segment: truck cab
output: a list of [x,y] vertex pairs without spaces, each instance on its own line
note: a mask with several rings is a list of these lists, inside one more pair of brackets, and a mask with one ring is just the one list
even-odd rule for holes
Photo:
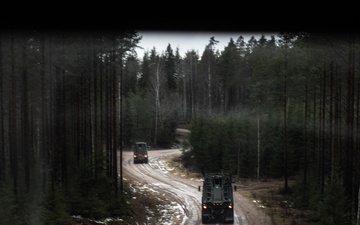
[[148,163],[148,149],[149,147],[146,142],[135,142],[134,148],[133,151],[133,160],[134,164],[137,163]]

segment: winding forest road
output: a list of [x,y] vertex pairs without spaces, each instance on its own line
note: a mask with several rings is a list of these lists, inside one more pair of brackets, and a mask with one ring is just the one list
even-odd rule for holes
[[[199,192],[198,187],[202,185],[202,181],[180,176],[170,172],[168,170],[164,163],[164,158],[176,154],[181,154],[180,149],[168,149],[164,150],[149,150],[149,164],[133,164],[132,151],[123,151],[123,170],[124,176],[137,181],[161,193],[165,193],[167,197],[178,203],[181,206],[183,213],[180,224],[187,225],[197,225],[201,224],[201,192]],[[267,225],[271,224],[270,216],[268,216],[249,199],[236,191],[234,194],[234,207],[235,219],[234,224],[249,225]]]
[[[202,180],[196,180],[192,178],[181,176],[175,173],[169,172],[170,168],[166,167],[166,159],[172,158],[169,156],[176,156],[181,154],[180,149],[166,149],[164,150],[149,150],[149,160],[148,164],[134,164],[132,151],[123,151],[123,172],[126,177],[141,183],[160,193],[164,193],[170,199],[180,205],[183,213],[180,219],[183,222],[176,224],[187,225],[198,225],[202,224],[201,219],[201,193],[197,188],[202,185]],[[262,209],[252,202],[252,200],[242,195],[240,191],[234,191],[234,224],[239,225],[271,225],[271,218],[262,211]],[[177,135],[179,140],[185,137],[189,132],[189,130],[177,128]],[[238,186],[237,190],[241,188]]]

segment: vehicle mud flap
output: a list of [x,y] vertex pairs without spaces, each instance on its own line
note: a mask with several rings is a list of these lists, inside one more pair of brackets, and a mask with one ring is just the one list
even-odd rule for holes
[[229,224],[233,224],[234,222],[234,218],[232,217],[226,217],[225,222],[225,223]]
[[233,224],[234,222],[234,214],[233,210],[228,209],[226,212],[225,217],[225,222],[228,224]]

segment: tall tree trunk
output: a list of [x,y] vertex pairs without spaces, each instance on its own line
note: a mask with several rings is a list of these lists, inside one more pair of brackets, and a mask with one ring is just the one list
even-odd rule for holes
[[[356,103],[355,107],[356,109],[356,114],[355,119],[356,117],[356,121],[355,128],[356,126],[355,143],[355,148],[354,153],[355,151],[354,160],[354,169],[355,167],[354,176],[354,186],[355,188],[359,187],[358,198],[358,203],[357,201],[358,209],[358,214],[360,209],[359,210],[360,202],[359,200],[360,196],[360,179],[356,179],[360,177],[360,78],[358,77],[356,81],[357,82],[356,95]],[[358,220],[359,222],[359,218],[358,216]]]
[[[340,168],[340,162],[342,149],[340,140],[341,138],[341,106],[341,84],[336,86],[334,92],[335,90],[334,97],[335,95],[334,104],[334,126],[333,141],[334,149],[333,154],[332,167],[336,170]],[[337,71],[335,71],[335,75],[337,76]]]
[[155,117],[154,137],[154,139],[153,141],[155,146],[157,145],[157,141],[158,129],[160,117],[160,107],[161,109],[160,100],[160,62],[158,61],[156,65],[155,78]]
[[191,99],[191,119],[195,118],[195,96],[194,91],[195,93],[194,86],[194,82],[193,65],[193,58],[191,53],[190,55],[190,71],[189,69],[190,73],[190,89],[191,97],[190,95]]
[[100,163],[101,155],[99,154],[101,149],[101,145],[99,145],[101,138],[99,137],[98,124],[99,124],[98,117],[98,86],[99,84],[97,75],[97,56],[95,44],[96,42],[96,38],[94,34],[92,41],[93,41],[92,45],[93,55],[93,67],[94,75],[93,86],[94,94],[93,92],[94,106],[94,127],[92,137],[94,141],[92,148],[93,148],[94,152],[94,176],[96,180],[99,176],[100,170]]
[[[106,92],[104,96],[104,84],[106,85],[106,82],[104,82],[104,78],[103,63],[104,57],[100,55],[99,60],[99,80],[100,78],[99,87],[99,107],[100,113],[99,111],[100,116],[99,121],[99,134],[96,139],[100,142],[99,145],[100,145],[99,152],[99,159],[101,159],[105,158],[105,160],[107,160],[106,153],[106,138],[104,138],[106,133],[106,124],[105,126],[106,119],[104,119],[106,115],[106,109],[104,109],[104,97],[106,94]],[[102,167],[98,169],[102,172]],[[105,145],[104,144],[103,146],[103,141],[105,141]],[[104,146],[105,146],[105,154],[104,151]]]
[[323,76],[322,95],[322,101],[320,113],[321,120],[320,125],[321,123],[321,135],[320,133],[321,138],[320,151],[321,151],[319,159],[320,159],[320,177],[321,185],[320,183],[321,189],[321,193],[323,196],[324,191],[325,181],[325,172],[326,174],[325,165],[325,156],[326,158],[325,149],[327,148],[326,143],[327,138],[326,137],[326,120],[325,122],[326,114],[326,98],[327,100],[326,91],[326,71],[325,66],[324,64]]
[[330,73],[330,91],[329,89],[330,95],[330,100],[329,119],[329,126],[330,134],[332,135],[329,135],[330,143],[330,156],[329,158],[331,163],[330,167],[331,179],[332,181],[334,179],[335,171],[334,165],[332,164],[334,161],[334,138],[333,134],[335,133],[334,128],[334,90],[333,85],[334,73],[333,62],[331,62]]
[[[45,111],[45,118],[46,122],[43,125],[44,129],[43,131],[48,136],[44,136],[45,140],[44,151],[46,151],[48,156],[47,158],[48,162],[47,161],[49,169],[50,167],[50,172],[49,176],[51,187],[52,192],[54,192],[55,186],[55,155],[54,157],[55,152],[55,148],[54,144],[49,144],[51,143],[55,140],[54,136],[54,129],[49,126],[50,124],[54,124],[55,123],[54,116],[54,108],[55,103],[54,98],[55,100],[53,89],[54,89],[56,77],[57,70],[55,67],[55,75],[53,75],[53,70],[52,57],[53,55],[51,45],[50,43],[50,53],[49,58],[50,56],[49,71],[49,85],[48,89],[49,91],[48,112]],[[63,40],[63,37],[61,37],[61,40]]]
[[211,113],[212,109],[212,103],[211,88],[211,81],[212,83],[211,75],[211,71],[210,60],[209,58],[208,67],[208,113]]
[[68,179],[67,168],[68,164],[67,159],[68,151],[69,151],[67,147],[67,130],[66,115],[67,111],[66,104],[66,85],[65,64],[65,57],[66,59],[65,48],[64,44],[63,42],[62,50],[61,73],[61,101],[62,109],[61,116],[62,114],[62,119],[61,128],[62,126],[61,133],[61,138],[62,136],[61,143],[62,147],[61,152],[62,159],[61,168],[61,173],[62,177],[61,178],[65,185],[67,190],[69,184],[68,183]]
[[113,142],[112,146],[113,152],[113,168],[113,176],[114,182],[115,194],[117,197],[118,191],[118,184],[117,175],[118,177],[117,170],[117,148],[118,144],[117,139],[117,92],[118,90],[117,85],[116,66],[115,68],[116,62],[116,52],[115,37],[114,39],[112,57],[112,79],[113,84],[112,89],[112,126],[113,124],[112,131],[112,136]]
[[288,106],[287,87],[287,55],[285,52],[284,72],[283,94],[284,98],[283,103],[283,109],[284,129],[284,141],[283,145],[284,163],[284,192],[287,193],[288,193],[288,143],[287,145],[288,139],[288,130],[287,126],[288,120]]
[[120,166],[120,189],[121,195],[123,192],[123,86],[123,75],[124,77],[123,68],[123,60],[122,51],[123,51],[121,48],[121,52],[120,73],[120,91],[119,95],[120,101],[120,160],[119,158]]
[[357,216],[357,225],[359,225],[360,223],[360,187],[359,185],[358,194],[358,201]]
[[[196,86],[194,86],[193,91],[194,89],[194,114],[195,112],[194,116],[197,116],[198,111],[199,103],[200,96],[198,96],[199,91],[196,90],[198,89],[194,87]],[[192,74],[194,78],[193,77],[193,82],[196,81],[196,78],[198,74],[197,71],[197,66],[198,62],[197,61],[197,57],[194,57],[194,65],[193,63],[194,67],[194,72],[193,70]],[[193,86],[194,85],[196,84],[194,82]]]
[[354,104],[354,75],[355,77],[354,70],[354,63],[355,56],[353,50],[350,50],[349,55],[349,68],[347,78],[347,100],[346,105],[346,135],[347,139],[346,144],[345,155],[346,159],[345,163],[345,187],[347,196],[352,200],[353,194],[353,151],[354,147],[353,143],[354,133]]
[[187,101],[188,95],[187,91],[188,93],[187,88],[187,80],[185,74],[183,77],[183,117],[186,121],[187,119]]
[[313,114],[313,122],[312,120],[313,126],[312,132],[313,136],[312,139],[314,140],[313,142],[311,154],[311,160],[312,162],[316,162],[316,146],[317,134],[316,129],[317,131],[317,103],[318,105],[317,96],[317,82],[313,82],[313,94],[312,98],[313,106],[312,104]]
[[257,118],[257,145],[258,143],[257,148],[258,152],[257,157],[257,179],[260,180],[260,117],[258,113]]
[[3,57],[3,42],[2,35],[0,32],[0,84],[0,146],[2,146],[2,148],[0,148],[0,188],[5,184],[6,168],[6,162],[5,153],[6,149],[5,142],[5,129],[4,98],[4,83],[3,76],[4,78]]
[[44,192],[46,191],[47,173],[46,174],[47,168],[47,156],[48,158],[47,151],[46,142],[47,136],[46,127],[46,114],[47,110],[46,105],[46,99],[45,86],[46,82],[45,71],[45,35],[43,32],[41,42],[41,66],[42,64],[41,73],[41,109],[42,107],[41,114],[41,121],[40,142],[40,152],[41,161],[40,159],[42,171],[41,173],[42,185],[42,191]]
[[16,108],[17,104],[17,78],[15,68],[15,40],[14,33],[11,33],[11,70],[11,92],[10,97],[11,95],[10,103],[11,101],[10,108],[10,125],[9,123],[10,131],[10,136],[9,134],[10,142],[10,165],[11,173],[13,181],[13,190],[16,200],[18,196],[18,151],[17,138],[18,140],[17,131],[17,112]]
[[29,117],[29,106],[28,93],[29,91],[28,87],[28,83],[27,66],[26,44],[24,43],[22,47],[22,58],[23,62],[22,79],[23,83],[22,90],[22,102],[21,106],[22,114],[21,118],[22,124],[21,123],[22,131],[22,151],[21,153],[23,157],[23,163],[24,167],[23,167],[25,186],[25,192],[28,193],[30,188],[30,156],[32,147],[30,144],[29,137],[30,133],[29,128],[30,130]]
[[111,125],[110,127],[111,121],[111,83],[109,69],[110,71],[110,65],[109,60],[106,56],[104,60],[106,62],[105,64],[104,79],[105,95],[104,114],[102,118],[104,118],[104,129],[105,143],[106,165],[107,177],[111,177],[112,172],[111,167],[112,169],[112,164],[111,139],[111,135],[110,137],[111,131]]
[[304,163],[303,172],[303,201],[304,203],[307,202],[307,179],[308,159],[308,137],[307,139],[308,133],[308,78],[306,78],[305,83],[305,90],[304,109],[304,121],[303,125],[304,135],[304,158],[303,165]]

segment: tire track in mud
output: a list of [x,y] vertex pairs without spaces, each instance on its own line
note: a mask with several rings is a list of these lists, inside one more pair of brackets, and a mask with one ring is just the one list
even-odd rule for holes
[[[179,198],[179,196],[176,192],[168,190],[171,188],[171,184],[168,184],[168,183],[158,179],[158,177],[153,175],[152,171],[149,171],[149,165],[145,164],[140,164],[142,165],[137,165],[140,169],[138,170],[138,174],[146,175],[147,179],[145,180],[141,180],[141,183],[145,184],[150,187],[154,190],[159,192],[160,193],[166,193],[166,197],[170,199],[172,201],[176,202],[180,205],[186,216],[187,217],[191,218],[192,217],[191,213],[187,208],[185,202],[182,198]],[[150,177],[157,181],[153,183],[147,181],[149,177]],[[141,179],[140,176],[138,181]],[[162,182],[157,182],[159,181],[161,181]]]
[[[150,187],[154,190],[160,193],[165,193],[168,198],[172,201],[177,202],[182,209],[184,213],[182,217],[182,225],[188,224],[201,225],[201,192],[198,191],[198,186],[202,185],[202,182],[183,178],[168,171],[166,165],[164,165],[161,158],[176,153],[177,149],[173,150],[159,150],[149,151],[149,164],[133,164],[132,156],[132,152],[124,152],[123,162],[125,162],[124,171],[131,179],[135,179],[139,182]],[[234,224],[249,225],[267,225],[271,224],[271,219],[266,214],[256,207],[252,201],[238,192],[234,192]],[[220,223],[216,225],[221,225]]]
[[[183,224],[194,224],[198,225],[201,224],[200,213],[199,209],[194,211],[194,205],[197,209],[200,204],[199,199],[194,196],[187,190],[192,189],[196,189],[194,185],[190,185],[187,183],[176,180],[168,176],[174,176],[169,174],[165,167],[159,160],[160,156],[154,156],[149,159],[149,164],[133,164],[133,159],[127,156],[125,173],[133,179],[135,179],[139,182],[151,187],[151,188],[160,193],[165,193],[166,197],[179,204],[183,211],[185,215],[183,217]],[[174,152],[170,152],[171,154]]]

